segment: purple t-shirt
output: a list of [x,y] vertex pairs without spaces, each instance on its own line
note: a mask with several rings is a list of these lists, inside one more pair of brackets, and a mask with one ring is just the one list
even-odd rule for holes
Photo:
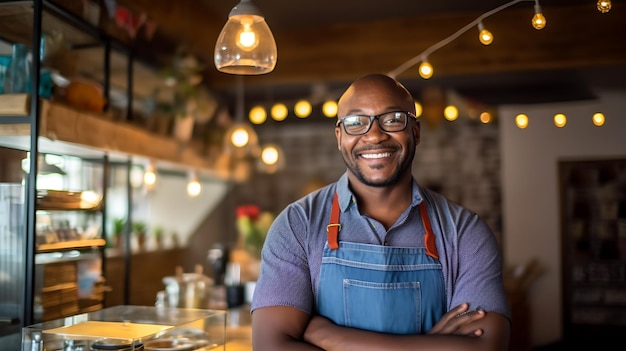
[[480,307],[486,311],[499,312],[510,319],[510,312],[502,281],[502,262],[497,241],[492,231],[476,214],[432,191],[419,187],[415,180],[412,189],[412,202],[388,231],[382,224],[360,213],[356,199],[349,189],[347,172],[339,180],[308,195],[287,206],[274,221],[268,233],[262,253],[262,261],[260,275],[256,285],[251,307],[252,311],[258,308],[270,306],[292,306],[311,314],[315,309],[323,249],[327,236],[326,228],[329,223],[333,194],[337,192],[341,211],[339,240],[379,245],[407,247],[424,247],[423,237],[425,233],[418,205],[425,200],[429,217],[436,239],[436,244],[442,266],[446,289],[447,305],[449,310],[467,301],[471,310]]

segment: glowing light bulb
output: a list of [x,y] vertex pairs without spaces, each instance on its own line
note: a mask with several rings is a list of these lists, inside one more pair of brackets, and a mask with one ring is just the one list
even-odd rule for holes
[[592,117],[592,121],[595,126],[603,126],[605,122],[605,118],[604,114],[597,112],[599,113],[595,113]]
[[231,142],[234,146],[239,147],[243,147],[247,145],[249,141],[249,135],[246,129],[242,127],[238,127],[240,128],[235,129],[231,135]]
[[428,61],[425,60],[420,64],[419,69],[419,74],[422,78],[427,79],[428,79],[433,76],[434,71],[433,67],[431,65]]
[[563,114],[556,114],[554,117],[554,123],[557,127],[561,128],[565,126],[567,122],[567,119],[565,115]]
[[149,188],[151,188],[155,185],[156,181],[156,175],[155,171],[154,166],[151,162],[147,167],[143,177],[144,181],[144,184]]
[[325,116],[329,118],[334,118],[337,114],[337,103],[334,101],[330,100],[325,102],[322,106],[322,111]]
[[484,26],[482,22],[478,22],[479,37],[479,41],[484,45],[490,45],[493,41],[493,36],[491,32],[484,28]]
[[187,194],[191,197],[197,197],[201,192],[201,188],[202,188],[195,173],[196,172],[191,172],[189,177],[189,181],[187,184],[186,191],[187,189]]
[[259,42],[257,38],[256,34],[251,28],[254,21],[252,16],[242,16],[241,23],[242,29],[238,36],[236,44],[239,48],[245,51],[252,51],[258,46]]
[[287,106],[281,103],[275,103],[277,104],[273,105],[270,112],[273,119],[277,121],[282,121],[287,118],[288,112]]
[[490,113],[485,111],[480,114],[480,120],[483,124],[487,124],[491,122],[492,121],[492,117]]
[[453,105],[448,105],[450,106],[446,106],[444,110],[444,117],[449,121],[453,121],[457,119],[458,117],[458,111],[457,107]]
[[416,101],[414,102],[415,108],[415,115],[416,117],[420,117],[422,115],[423,111],[422,105],[418,102]]
[[535,13],[533,17],[531,22],[533,27],[538,30],[540,30],[544,28],[546,24],[546,20],[541,11],[541,8],[537,0],[534,6]]
[[268,146],[263,149],[261,156],[262,161],[267,165],[273,165],[277,163],[278,162],[279,154],[277,149],[273,146]]
[[528,126],[529,122],[528,116],[524,114],[518,114],[515,118],[515,122],[517,127],[521,129],[524,129]]
[[597,7],[598,11],[602,13],[606,13],[610,11],[612,6],[612,4],[610,0],[598,0],[597,3]]
[[312,111],[312,107],[310,103],[308,101],[304,100],[300,100],[295,104],[294,108],[294,112],[298,118],[305,118],[309,116],[310,115]]
[[265,122],[267,118],[267,114],[265,109],[261,106],[255,106],[250,110],[249,115],[249,119],[251,123],[256,124],[261,124]]

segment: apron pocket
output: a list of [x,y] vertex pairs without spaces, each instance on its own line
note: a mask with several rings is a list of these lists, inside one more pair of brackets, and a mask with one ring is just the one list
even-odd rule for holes
[[381,283],[344,279],[343,284],[344,313],[347,326],[362,329],[395,334],[416,334],[421,333],[421,295],[420,282]]

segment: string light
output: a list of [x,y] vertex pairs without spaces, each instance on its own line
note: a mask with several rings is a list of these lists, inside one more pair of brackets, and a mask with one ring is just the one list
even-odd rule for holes
[[285,104],[281,103],[277,103],[272,106],[272,107],[270,112],[273,119],[277,121],[281,121],[285,120],[288,114],[288,110]]
[[598,0],[597,3],[597,7],[598,11],[602,13],[606,13],[610,11],[612,6],[612,4],[610,0]]
[[267,114],[265,109],[261,106],[255,106],[250,110],[249,115],[249,119],[251,123],[256,124],[261,124],[265,122],[267,118]]
[[518,114],[515,118],[515,122],[517,127],[521,129],[525,129],[528,126],[529,122],[528,116],[525,114]]
[[422,78],[427,79],[431,78],[434,72],[434,70],[432,66],[428,61],[424,59],[420,65],[419,68],[419,74]]
[[426,75],[429,77],[432,76],[433,68],[426,60],[429,55],[450,43],[475,26],[476,26],[483,20],[490,16],[516,4],[525,1],[535,1],[535,17],[533,17],[533,26],[538,29],[536,26],[534,19],[540,15],[542,27],[545,26],[546,21],[541,12],[539,5],[538,0],[514,0],[497,7],[485,13],[477,18],[448,37],[435,44],[428,48],[418,55],[412,58],[388,73],[388,76],[395,78],[405,71],[419,63],[420,65],[419,71],[421,76],[426,79],[427,79],[422,73],[422,66],[426,64],[430,67],[430,75]]
[[448,105],[450,106],[446,106],[444,110],[444,118],[449,121],[453,121],[457,119],[458,117],[458,109],[457,107],[453,105]]
[[538,0],[535,0],[535,2],[534,9],[535,13],[532,19],[532,25],[535,29],[539,30],[543,29],[546,25],[546,20],[543,14],[542,13]]
[[482,21],[481,20],[478,24],[479,36],[479,41],[484,45],[490,45],[493,41],[493,36],[491,32],[484,28]]
[[308,101],[304,100],[300,100],[295,104],[294,108],[294,112],[298,118],[305,118],[309,116],[310,115],[312,111],[312,107],[310,103]]
[[492,120],[492,116],[489,112],[485,111],[481,113],[479,118],[480,120],[483,124],[487,124],[491,122]]
[[322,111],[325,116],[329,118],[334,118],[337,114],[338,107],[336,102],[332,100],[327,100],[322,106]]
[[595,113],[592,117],[592,121],[595,126],[603,126],[605,122],[605,118],[604,114],[597,112],[599,113]]
[[565,126],[567,122],[567,119],[565,115],[560,113],[558,114],[556,114],[553,119],[554,121],[555,126],[561,128]]

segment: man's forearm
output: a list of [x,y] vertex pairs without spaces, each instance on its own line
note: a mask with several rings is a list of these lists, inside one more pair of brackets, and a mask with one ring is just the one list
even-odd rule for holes
[[503,316],[496,314],[487,317],[483,311],[466,315],[459,318],[453,317],[446,323],[453,328],[446,334],[412,335],[404,335],[386,334],[338,326],[323,317],[316,317],[312,319],[304,335],[305,340],[327,351],[359,349],[360,351],[401,350],[478,350],[483,351],[488,350],[503,351],[508,349],[509,322]]

